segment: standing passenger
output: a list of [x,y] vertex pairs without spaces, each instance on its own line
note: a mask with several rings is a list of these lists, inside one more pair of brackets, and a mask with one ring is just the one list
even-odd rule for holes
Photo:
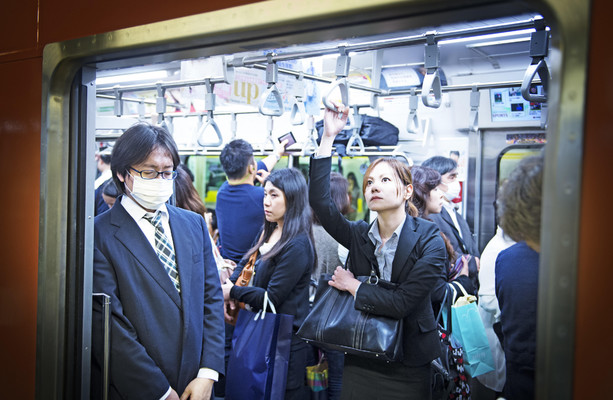
[[[315,242],[315,247],[317,255],[317,267],[313,275],[315,282],[319,281],[321,274],[333,274],[337,266],[342,265],[339,255],[340,251],[347,252],[348,250],[340,245],[336,240],[329,235],[318,220],[315,214],[313,214],[313,234]],[[329,350],[321,349],[328,361],[328,386],[327,390],[328,400],[336,400],[340,399],[342,387],[342,372],[344,360],[344,354],[340,351]],[[350,198],[348,190],[349,183],[340,173],[332,172],[330,178],[331,197],[338,211],[343,215],[347,215],[351,208]],[[311,293],[313,298],[315,293]]]
[[[339,104],[340,113],[326,109],[324,119],[324,133],[316,155],[311,161],[309,193],[311,204],[325,229],[342,245],[349,248],[349,270],[338,267],[329,284],[337,289],[350,292],[355,297],[355,308],[373,314],[404,320],[403,343],[404,360],[388,363],[349,354],[345,356],[342,399],[420,399],[429,399],[431,395],[430,362],[440,356],[440,344],[430,298],[430,293],[442,272],[445,260],[444,243],[435,224],[415,217],[416,210],[409,200],[413,191],[411,176],[408,167],[396,159],[386,158],[374,161],[364,175],[363,193],[369,209],[377,211],[377,219],[370,226],[364,221],[350,222],[342,216],[330,200],[330,174],[332,145],[335,137],[345,126],[349,108]],[[361,284],[354,276],[370,275],[372,267],[376,270],[379,278],[399,284],[397,290],[389,290],[378,285]]]
[[111,154],[104,154],[100,152],[95,155],[97,169],[99,174],[94,183],[95,195],[94,209],[95,215],[101,214],[109,208],[102,195],[104,185],[112,179],[111,164]]
[[542,156],[524,158],[499,189],[497,204],[497,210],[501,228],[505,234],[518,243],[500,252],[496,260],[495,275],[496,294],[501,312],[500,316],[503,339],[503,345],[506,361],[506,380],[503,391],[504,397],[508,400],[526,400],[533,399],[535,395],[535,372],[537,309],[539,262],[542,181],[544,161]]
[[[256,163],[251,144],[241,139],[237,139],[230,142],[225,146],[220,155],[220,162],[228,180],[223,183],[217,194],[216,203],[216,213],[219,236],[218,243],[222,257],[238,264],[255,241],[264,221],[264,212],[262,203],[264,196],[264,188],[255,186],[256,180],[262,181],[265,176],[272,170],[283,154],[287,141],[283,141],[275,150],[274,154]],[[227,367],[233,330],[233,325],[226,324],[225,362]],[[225,378],[223,377],[215,386],[216,395],[221,397],[225,396]],[[230,302],[227,307],[233,306]]]
[[216,212],[219,232],[219,240],[223,257],[238,263],[253,244],[264,220],[264,213],[262,203],[264,192],[263,188],[254,186],[256,179],[263,180],[262,175],[272,170],[283,154],[287,141],[282,142],[275,150],[275,154],[269,156],[262,161],[256,162],[253,156],[253,147],[243,139],[236,139],[227,144],[221,152],[220,161],[228,180],[223,183],[217,194]]
[[[111,299],[110,399],[163,399],[178,400],[180,395],[194,399],[210,399],[213,383],[223,369],[223,298],[204,219],[196,214],[165,204],[173,192],[173,182],[180,159],[175,142],[165,129],[147,124],[138,124],[128,129],[117,141],[113,151],[113,179],[124,194],[111,209],[95,218],[93,291],[108,294]],[[92,398],[99,398],[102,382],[103,342],[95,333],[102,332],[102,311],[95,303],[93,317]]]
[[[285,399],[306,400],[310,399],[310,390],[306,384],[306,367],[312,356],[310,346],[295,335],[309,312],[309,294],[310,278],[316,259],[311,224],[311,210],[308,204],[306,180],[298,169],[281,169],[270,174],[265,181],[263,203],[265,214],[265,223],[259,239],[255,246],[251,248],[235,271],[229,282],[223,285],[224,300],[234,299],[247,304],[254,310],[262,309],[265,292],[279,314],[294,315]],[[256,252],[260,252],[255,265],[252,286],[236,286],[232,283],[238,279],[247,258]]]
[[461,214],[458,213],[452,201],[460,195],[461,187],[458,178],[457,164],[453,159],[440,156],[436,156],[430,158],[422,163],[423,167],[431,168],[439,172],[441,176],[441,183],[440,187],[444,193],[444,199],[443,208],[440,214],[434,214],[430,216],[451,243],[455,251],[458,258],[463,254],[472,256],[469,259],[469,276],[475,289],[478,289],[479,249],[468,224]]
[[[442,211],[443,205],[444,192],[440,189],[441,181],[441,175],[435,170],[427,167],[419,166],[414,166],[411,170],[413,181],[414,190],[412,200],[418,211],[418,216],[431,221],[433,216],[438,214]],[[447,253],[447,258],[446,267],[431,295],[433,304],[437,313],[447,291],[447,283],[459,283],[470,294],[476,294],[476,290],[469,278],[468,260],[464,255],[458,258],[451,244],[445,234],[441,232],[442,237],[445,242]],[[457,293],[461,293],[460,289],[454,284]]]

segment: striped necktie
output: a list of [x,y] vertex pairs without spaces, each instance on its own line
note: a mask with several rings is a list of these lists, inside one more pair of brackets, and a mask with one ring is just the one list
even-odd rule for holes
[[180,292],[179,276],[175,260],[175,253],[172,245],[165,233],[162,224],[162,212],[158,212],[154,214],[150,213],[146,213],[143,218],[149,221],[155,228],[155,250],[157,255],[177,290]]

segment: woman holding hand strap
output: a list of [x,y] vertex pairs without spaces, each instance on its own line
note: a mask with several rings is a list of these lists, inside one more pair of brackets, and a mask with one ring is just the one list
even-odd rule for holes
[[[446,257],[444,243],[435,224],[415,217],[416,210],[409,200],[413,191],[411,175],[408,166],[393,158],[381,158],[374,161],[364,175],[363,194],[369,209],[377,212],[377,219],[370,225],[363,221],[349,221],[340,214],[330,200],[330,176],[332,144],[337,134],[344,128],[348,114],[348,107],[338,104],[338,112],[326,109],[324,119],[324,131],[318,151],[311,161],[309,192],[311,205],[325,229],[342,245],[349,249],[348,270],[338,266],[329,284],[337,289],[350,292],[355,297],[355,308],[370,313],[404,320],[403,337],[403,361],[388,363],[351,355],[345,356],[342,399],[430,399],[430,362],[440,355],[440,344],[430,300],[430,293],[442,272]],[[398,287],[392,290],[358,281],[354,276],[369,275],[373,268],[381,279],[397,283]]]

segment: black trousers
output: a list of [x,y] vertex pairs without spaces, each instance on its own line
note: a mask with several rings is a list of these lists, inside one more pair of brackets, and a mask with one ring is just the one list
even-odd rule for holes
[[423,366],[410,367],[397,363],[387,363],[361,357],[346,355],[343,373],[343,386],[340,400],[409,400],[422,400],[431,398],[431,374],[430,363]]

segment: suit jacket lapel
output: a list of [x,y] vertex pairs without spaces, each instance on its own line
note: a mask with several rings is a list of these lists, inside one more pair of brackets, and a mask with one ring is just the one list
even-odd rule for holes
[[402,270],[406,264],[411,253],[419,238],[419,235],[415,233],[418,225],[418,220],[407,215],[404,225],[401,231],[396,252],[393,261],[392,265],[391,282],[398,282],[399,277]]
[[365,230],[360,236],[363,241],[357,247],[362,257],[367,260],[369,264],[368,271],[359,271],[359,274],[370,275],[370,269],[374,268],[378,276],[380,276],[379,266],[375,254],[375,246],[372,242],[368,235],[369,230],[372,225],[372,222],[369,226],[369,229]]
[[[193,264],[192,251],[195,245],[192,236],[188,234],[186,228],[189,223],[173,207],[167,207],[169,212],[169,223],[171,227],[172,234],[181,290],[181,297],[184,310],[190,310],[189,300],[191,296],[191,288]],[[187,318],[185,323],[187,324]]]
[[119,228],[114,236],[121,242],[132,255],[137,262],[145,269],[175,303],[181,309],[181,300],[177,291],[170,279],[151,245],[137,224],[118,201],[114,207],[110,210],[111,214],[111,223]]

